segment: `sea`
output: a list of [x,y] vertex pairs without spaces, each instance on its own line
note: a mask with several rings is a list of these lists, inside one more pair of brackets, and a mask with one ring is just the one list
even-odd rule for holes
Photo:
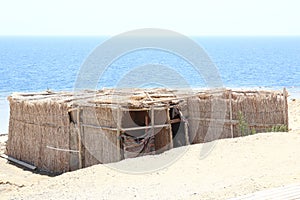
[[[110,38],[106,36],[98,37],[56,37],[28,36],[21,37],[1,36],[0,41],[0,133],[7,133],[8,129],[9,108],[7,97],[14,92],[23,92],[51,90],[56,91],[72,91],[76,86],[80,70],[86,66],[88,57],[97,47]],[[229,88],[280,89],[287,88],[291,96],[295,98],[300,98],[300,37],[235,37],[188,37],[202,48],[216,68],[223,86]],[[116,57],[105,69],[93,89],[117,87],[123,80],[136,82],[138,87],[170,87],[175,86],[180,87],[181,82],[192,88],[210,87],[203,76],[197,72],[192,64],[179,55],[164,50],[147,48],[141,48]],[[160,79],[149,80],[151,72],[159,73],[161,77],[170,77],[168,82],[160,83]]]

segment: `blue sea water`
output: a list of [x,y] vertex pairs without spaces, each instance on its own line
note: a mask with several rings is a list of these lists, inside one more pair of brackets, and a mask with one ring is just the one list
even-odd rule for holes
[[[7,103],[6,98],[11,92],[32,91],[41,91],[49,89],[54,90],[72,90],[79,70],[81,66],[90,53],[100,44],[108,38],[102,37],[0,37],[0,116],[1,123],[7,124]],[[300,96],[300,37],[190,37],[195,41],[202,46],[207,53],[218,68],[224,86],[233,88],[242,87],[248,88],[257,87],[262,87],[274,89],[281,89],[285,87],[294,94]],[[181,75],[191,87],[205,87],[205,80],[202,80],[191,65],[184,60],[167,52],[155,50],[140,50],[123,56],[116,60],[105,72],[98,84],[98,88],[116,86],[123,75],[138,66],[143,66],[149,64],[156,64],[169,66]],[[142,75],[134,77],[138,79],[145,79]],[[0,132],[6,132],[8,128],[3,129]],[[0,123],[0,127],[7,127],[7,125],[2,126]]]

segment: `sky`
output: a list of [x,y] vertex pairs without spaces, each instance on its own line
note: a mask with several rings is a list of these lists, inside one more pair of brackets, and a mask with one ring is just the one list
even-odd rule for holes
[[159,28],[172,30],[187,35],[198,35],[219,36],[238,35],[242,36],[247,35],[253,36],[260,35],[300,35],[300,0],[179,0],[110,0],[106,1],[94,0],[0,0],[0,35],[72,35],[76,36],[80,35],[84,36],[89,35],[114,35],[135,29],[144,28]]

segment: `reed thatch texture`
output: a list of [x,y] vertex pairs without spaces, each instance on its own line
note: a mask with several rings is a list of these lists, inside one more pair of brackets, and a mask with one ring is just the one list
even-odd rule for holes
[[53,172],[62,172],[69,171],[69,153],[63,152],[59,152],[47,147],[62,148],[69,149],[69,123],[68,106],[51,101],[43,101],[31,100],[30,97],[24,98],[17,98],[9,97],[10,105],[10,117],[9,136],[7,148],[7,154],[18,159],[23,160],[45,170]]
[[69,154],[70,157],[69,162],[69,170],[72,171],[76,170],[80,168],[79,163],[79,159],[78,152],[76,152],[76,151],[80,150],[78,148],[79,140],[78,142],[78,137],[79,131],[77,126],[72,121],[70,124],[69,147],[71,151],[72,149],[74,152],[70,151]]
[[187,99],[188,109],[188,114],[187,118],[189,123],[189,138],[191,144],[198,143],[207,142],[222,138],[228,137],[228,133],[224,126],[224,119],[228,114],[228,102],[224,96],[225,94],[221,93],[211,94],[207,93],[203,93],[196,97],[192,97]]
[[[285,90],[283,92],[267,91],[238,91],[227,90],[219,92],[211,92],[201,93],[196,97],[187,98],[188,109],[189,133],[191,143],[199,143],[211,141],[217,139],[235,137],[251,134],[252,133],[265,132],[271,129],[275,126],[284,126],[288,129],[287,102],[287,94]],[[241,130],[241,126],[244,126],[245,130]]]
[[233,99],[232,107],[233,119],[239,120],[239,112],[243,116],[251,128],[255,128],[256,132],[264,132],[276,125],[283,125],[287,126],[288,124],[286,119],[287,107],[287,95],[284,95],[284,93],[272,92],[267,92],[261,91],[256,93],[252,93],[248,92],[249,93],[233,92],[232,95]]
[[[82,132],[81,132],[84,155],[84,167],[90,166],[95,164],[116,162],[121,160],[119,141],[119,136],[116,130],[112,130],[102,129],[101,127],[113,128],[117,128],[117,109],[113,109],[111,106],[102,106],[92,107],[88,106],[82,107],[81,118],[81,122],[83,125]],[[121,114],[119,117],[122,118]]]

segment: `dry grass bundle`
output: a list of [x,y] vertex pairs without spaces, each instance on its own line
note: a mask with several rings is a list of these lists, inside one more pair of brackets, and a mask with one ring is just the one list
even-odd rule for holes
[[208,92],[195,97],[189,98],[187,102],[188,106],[189,131],[191,143],[198,143],[210,141],[221,138],[237,137],[260,132],[265,132],[275,127],[285,127],[286,131],[288,128],[288,118],[287,114],[288,110],[287,105],[287,93],[285,88],[283,92],[265,91],[238,91],[226,90],[219,93],[212,93]]
[[7,148],[7,154],[18,159],[23,160],[36,166],[39,168],[44,169],[48,171],[59,172],[69,171],[69,154],[65,152],[58,152],[52,149],[47,148],[48,146],[53,147],[57,147],[65,149],[69,149],[69,134],[70,130],[69,123],[68,106],[59,104],[51,101],[40,101],[32,100],[30,101],[13,99],[13,97],[9,98],[10,104],[10,117],[9,136]]

